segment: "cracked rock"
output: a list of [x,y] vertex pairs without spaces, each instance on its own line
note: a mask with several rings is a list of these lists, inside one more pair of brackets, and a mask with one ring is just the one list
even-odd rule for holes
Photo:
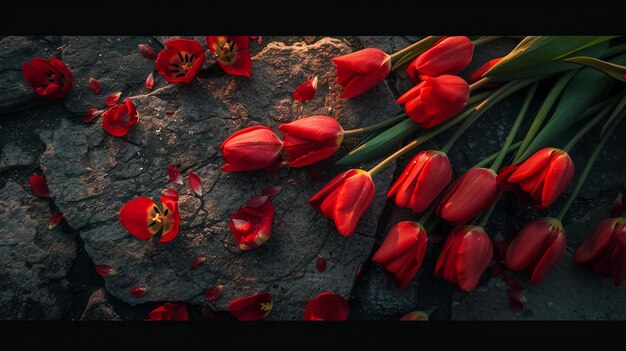
[[113,306],[109,300],[106,293],[103,289],[98,289],[93,293],[89,299],[86,307],[80,319],[82,320],[97,321],[116,321],[121,320],[120,316],[114,311]]

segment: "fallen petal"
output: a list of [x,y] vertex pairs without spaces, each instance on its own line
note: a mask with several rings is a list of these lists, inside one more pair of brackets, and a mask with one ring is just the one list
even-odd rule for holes
[[346,321],[349,314],[349,305],[345,298],[341,295],[330,292],[323,292],[308,302],[305,308],[303,319],[309,321],[323,321],[327,320],[338,321]]
[[233,218],[231,220],[236,230],[243,232],[245,232],[249,231],[250,227],[251,227],[250,222],[240,219]]
[[95,119],[103,114],[104,110],[99,110],[95,108],[89,108],[85,114],[83,115],[82,120],[87,123],[89,123],[93,121]]
[[319,272],[323,272],[326,270],[327,266],[327,262],[325,258],[319,255],[318,254],[316,261],[316,265],[315,263],[316,268]]
[[252,208],[259,208],[264,205],[267,201],[269,197],[268,195],[258,195],[251,198],[246,202],[245,206]]
[[359,278],[361,275],[363,271],[363,269],[362,265],[359,265],[355,273],[355,280]]
[[145,294],[146,290],[146,288],[139,286],[135,286],[129,290],[129,293],[133,296],[137,298],[142,296]]
[[183,185],[183,181],[182,179],[180,170],[173,166],[169,165],[165,168],[167,168],[168,175],[171,182],[177,184]]
[[51,197],[46,178],[41,175],[32,175],[29,179],[29,184],[33,193],[40,197]]
[[152,72],[151,72],[146,79],[145,84],[146,88],[150,90],[152,90],[154,86],[154,77]]
[[293,94],[294,99],[298,101],[304,102],[309,100],[313,98],[316,92],[317,88],[318,79],[317,76],[312,79],[304,83],[296,88]]
[[154,50],[153,48],[146,44],[139,44],[138,46],[141,53],[145,58],[152,59],[156,59],[158,55],[157,54]]
[[116,92],[118,93],[113,93],[106,97],[105,104],[108,106],[113,106],[117,104],[120,98],[121,94],[121,92]]
[[170,198],[175,201],[178,201],[179,197],[179,196],[178,192],[174,189],[169,188],[162,191],[162,194],[167,197]]
[[170,110],[166,110],[163,112],[167,115],[173,115],[175,112],[176,111]]
[[506,291],[508,297],[510,301],[514,301],[516,302],[523,303],[527,302],[527,299],[523,294],[521,290],[511,289],[511,288]]
[[100,87],[99,81],[96,79],[92,77],[90,78],[89,79],[88,84],[91,89],[95,94],[99,94],[101,90]]
[[110,266],[105,264],[98,264],[96,265],[95,266],[96,272],[101,276],[106,277],[104,276],[109,276],[117,274],[117,271]]
[[612,204],[609,209],[611,218],[615,218],[620,217],[623,212],[624,208],[624,202],[623,195],[620,191],[620,193],[618,193],[617,197]]
[[204,295],[204,298],[208,301],[214,301],[218,299],[220,297],[224,287],[223,285],[214,285],[216,286],[209,287],[206,291]]
[[200,179],[195,173],[191,172],[188,175],[188,180],[190,188],[199,196],[202,196],[203,192],[201,179]]
[[204,257],[193,258],[190,268],[193,269],[194,269],[198,266],[206,261],[206,258]]
[[59,211],[57,211],[53,213],[50,218],[48,229],[51,230],[53,229],[60,224],[63,219],[63,214]]
[[230,302],[229,307],[230,312],[239,320],[259,320],[265,317],[271,312],[273,305],[273,301],[271,295],[266,292],[257,292],[257,293],[244,297],[236,299]]
[[262,194],[267,196],[272,197],[276,196],[281,191],[282,187],[283,186],[275,185],[273,186],[269,186],[263,189]]
[[413,311],[406,314],[399,319],[401,321],[429,321],[428,314],[425,313],[427,312],[422,311]]

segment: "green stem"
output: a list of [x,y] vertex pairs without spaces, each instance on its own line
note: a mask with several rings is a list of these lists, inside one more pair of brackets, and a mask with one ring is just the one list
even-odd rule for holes
[[[496,159],[500,153],[500,150],[484,159],[472,167],[473,168],[479,168],[483,167]],[[519,148],[522,142],[523,141],[518,141],[510,146],[508,150],[507,149],[507,154],[514,151],[518,148]]]
[[564,217],[581,189],[595,162],[601,151],[608,140],[608,139],[626,113],[626,109],[621,111],[621,116],[615,119],[594,149],[577,180],[575,187],[568,196],[565,204],[564,204],[556,218],[561,221],[563,221]]
[[519,112],[509,133],[506,138],[501,150],[498,156],[493,163],[490,168],[492,170],[496,172],[500,167],[514,139],[517,134],[523,120],[527,112],[533,97],[537,89],[538,83],[534,83],[528,91]]
[[477,225],[483,228],[484,229],[487,223],[489,218],[496,206],[498,201],[502,194],[502,192],[498,191],[496,198],[492,204],[483,214],[480,218]]
[[562,149],[564,151],[569,153],[579,140],[587,133],[598,123],[608,115],[610,111],[614,110],[614,109],[617,104],[618,100],[615,99],[609,103],[592,119],[585,124],[576,134]]
[[392,68],[391,71],[395,70],[403,64],[410,61],[414,58],[421,53],[425,51],[432,46],[439,40],[443,37],[439,36],[428,36],[415,43],[410,45],[399,51],[395,53],[390,55]]
[[430,216],[432,215],[435,210],[437,201],[433,201],[433,202],[429,207],[426,212],[423,213],[423,214],[418,221],[419,224],[425,225]]
[[470,90],[470,93],[479,88],[485,84],[488,83],[489,79],[488,77],[484,77],[486,78],[481,78],[481,79],[473,83],[469,86]]
[[349,130],[344,131],[344,136],[351,136],[360,134],[367,133],[393,125],[405,119],[407,115],[404,111],[402,113],[393,118],[366,127]]
[[498,39],[502,37],[500,36],[484,36],[472,41],[472,42],[474,46],[475,47],[492,41]]

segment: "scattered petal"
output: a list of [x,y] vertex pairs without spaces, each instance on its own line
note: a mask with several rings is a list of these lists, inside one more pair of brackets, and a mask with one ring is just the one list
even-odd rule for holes
[[175,201],[178,201],[179,197],[178,191],[177,191],[174,189],[169,188],[164,190],[163,189],[162,193],[164,196],[170,198]]
[[133,296],[137,298],[143,296],[145,293],[147,288],[139,286],[135,286],[129,290],[129,293]]
[[275,185],[273,186],[267,186],[267,187],[263,189],[262,194],[270,197],[274,197],[275,196],[281,191],[282,187],[283,186]]
[[191,172],[188,175],[188,180],[190,188],[199,196],[202,196],[203,192],[201,179],[200,179],[195,173]]
[[230,312],[239,320],[260,320],[266,316],[271,312],[273,305],[273,301],[271,295],[267,292],[258,292],[248,296],[236,299],[230,302],[229,307]]
[[152,90],[154,86],[154,76],[152,72],[151,72],[146,79],[145,84],[146,88],[150,90]]
[[252,208],[259,208],[264,205],[267,201],[269,197],[268,195],[256,195],[258,196],[254,196],[247,201],[245,205],[246,206]]
[[101,90],[100,87],[99,81],[96,79],[92,77],[90,78],[89,79],[88,84],[90,88],[95,94],[99,94]]
[[40,197],[51,197],[46,178],[41,175],[32,175],[29,179],[29,184],[33,193]]
[[113,93],[106,97],[105,104],[108,106],[113,106],[117,104],[120,98],[121,94],[121,92],[116,92],[118,93]]
[[624,203],[623,194],[620,192],[610,207],[609,212],[610,210],[610,216],[611,218],[615,218],[620,217],[623,212],[624,208]]
[[136,107],[130,98],[126,98],[123,103],[114,105],[106,110],[102,115],[102,125],[103,129],[113,136],[120,137],[125,135],[129,132],[130,128],[137,124],[139,117]]
[[85,114],[83,115],[82,120],[87,123],[89,123],[93,121],[95,119],[103,114],[104,110],[99,110],[95,108],[89,108]]
[[318,254],[315,265],[317,270],[320,272],[325,272],[325,271],[327,267],[327,262],[325,258]]
[[295,100],[304,102],[312,99],[316,92],[317,88],[318,80],[317,76],[310,80],[309,80],[296,88],[293,94]]
[[149,319],[155,321],[188,321],[188,312],[186,304],[180,303],[174,304],[170,303],[166,303],[163,305],[158,307],[151,311],[149,315]]
[[343,321],[347,320],[349,313],[349,305],[345,298],[341,295],[330,292],[323,292],[308,302],[305,308],[303,319],[309,321],[323,321],[327,320],[338,321]]
[[214,285],[216,286],[209,287],[206,291],[204,295],[205,300],[210,301],[214,301],[218,299],[220,297],[224,287],[223,285]]
[[167,115],[173,115],[175,112],[176,111],[170,110],[166,110],[163,112]]
[[146,44],[139,44],[138,46],[141,53],[145,58],[152,59],[156,59],[158,55],[157,54],[154,50],[153,48]]
[[168,175],[171,182],[177,184],[183,185],[183,181],[182,179],[180,170],[173,166],[169,165],[165,168],[167,168]]
[[117,274],[117,271],[110,266],[105,264],[96,264],[95,267],[96,271],[99,275],[104,277],[113,275]]
[[48,229],[51,230],[58,226],[61,222],[63,219],[63,214],[59,211],[57,211],[53,213],[50,218]]
[[357,278],[358,280],[361,275],[363,271],[363,269],[362,265],[359,265],[355,273],[355,281]]
[[406,314],[399,319],[401,321],[429,321],[428,314],[425,313],[427,312],[422,311],[413,311]]
[[198,266],[206,261],[206,258],[204,257],[193,258],[190,268],[193,269],[194,269]]

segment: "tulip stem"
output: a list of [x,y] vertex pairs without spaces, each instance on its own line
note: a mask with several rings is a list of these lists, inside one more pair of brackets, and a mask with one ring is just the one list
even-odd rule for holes
[[480,218],[477,225],[484,229],[490,217],[496,206],[498,201],[502,195],[502,191],[498,191],[497,195],[494,201],[490,207],[486,210]]
[[[472,168],[480,168],[485,166],[496,159],[500,153],[500,151],[497,152],[487,157],[473,166]],[[510,146],[508,150],[507,149],[507,154],[514,151],[518,149],[522,143],[522,141],[518,141]]]
[[517,116],[510,131],[505,140],[501,150],[491,166],[490,169],[496,172],[500,167],[505,157],[508,153],[508,151],[513,141],[516,136],[524,118],[526,115],[531,102],[537,89],[538,83],[534,83],[528,91]]
[[594,149],[578,178],[575,186],[571,193],[569,194],[565,203],[556,218],[562,222],[568,210],[581,189],[595,162],[601,151],[611,135],[626,113],[626,108],[622,107],[619,111],[616,109],[616,115],[621,115],[612,121],[609,117],[608,128],[605,134],[603,134],[600,140]]
[[391,67],[392,72],[405,63],[409,62],[418,55],[422,53],[428,49],[432,46],[443,37],[441,36],[428,36],[414,43],[395,53],[390,55],[392,68]]
[[353,129],[344,131],[344,136],[350,136],[367,133],[393,125],[394,125],[403,120],[408,116],[404,111],[395,117],[366,127]]
[[501,38],[501,36],[484,36],[472,41],[474,47],[490,42],[495,40]]
[[489,79],[488,77],[484,77],[486,78],[481,78],[481,79],[473,83],[469,86],[470,90],[471,93],[485,84],[488,83]]

